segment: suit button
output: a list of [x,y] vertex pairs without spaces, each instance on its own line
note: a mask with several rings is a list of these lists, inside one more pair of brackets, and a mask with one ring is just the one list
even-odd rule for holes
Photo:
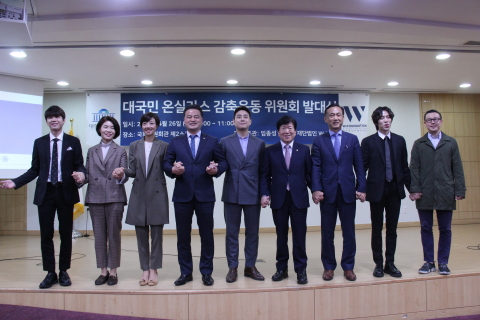
[[98,180],[98,178],[95,178],[95,180]]
[[110,176],[108,179],[109,180],[111,180]]

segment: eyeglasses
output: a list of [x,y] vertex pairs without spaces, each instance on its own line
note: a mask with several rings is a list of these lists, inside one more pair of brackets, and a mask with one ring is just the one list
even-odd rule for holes
[[440,121],[441,120],[443,119],[440,118],[429,118],[425,120],[425,122],[430,123],[436,123]]

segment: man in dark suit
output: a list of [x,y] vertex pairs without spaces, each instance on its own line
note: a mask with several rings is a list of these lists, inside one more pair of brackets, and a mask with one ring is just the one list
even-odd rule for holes
[[355,228],[356,198],[365,201],[366,184],[365,173],[363,166],[362,157],[359,141],[356,136],[342,130],[344,118],[344,108],[337,104],[330,104],[325,110],[324,120],[328,126],[329,130],[315,139],[312,148],[313,173],[312,178],[312,197],[315,204],[320,202],[321,216],[322,250],[321,258],[325,270],[322,278],[327,281],[332,280],[337,264],[335,256],[334,239],[334,234],[338,213],[341,223],[343,239],[343,251],[341,263],[345,278],[350,281],[356,281],[354,270],[356,249]]
[[292,232],[294,269],[297,274],[297,284],[307,284],[308,280],[306,271],[307,263],[306,247],[307,213],[309,205],[308,188],[311,184],[311,170],[312,166],[309,147],[294,141],[296,135],[297,121],[290,116],[284,116],[278,120],[276,126],[281,141],[265,149],[262,161],[260,187],[262,197],[261,202],[264,209],[268,204],[272,208],[273,218],[276,228],[277,239],[276,266],[276,272],[272,277],[272,281],[280,281],[288,277],[288,266],[289,254],[288,241],[289,219],[290,218]]
[[193,268],[191,246],[191,227],[193,214],[196,213],[201,241],[201,249],[200,268],[203,284],[209,286],[215,282],[211,276],[213,269],[214,243],[213,231],[214,225],[213,214],[215,199],[213,176],[217,177],[226,171],[228,165],[224,157],[217,139],[201,132],[203,121],[203,111],[199,105],[190,105],[184,109],[184,124],[187,129],[187,133],[171,139],[163,164],[165,173],[170,177],[176,179],[172,200],[174,204],[176,222],[178,259],[181,272],[180,276],[174,283],[178,286],[193,280],[192,275]]
[[[15,179],[1,182],[3,188],[13,188],[17,189],[37,178],[37,185],[34,197],[34,204],[38,206],[40,228],[43,269],[48,272],[46,277],[39,285],[40,289],[49,288],[58,283],[63,286],[71,286],[71,281],[67,271],[70,267],[72,244],[73,212],[74,204],[80,201],[77,184],[72,175],[78,176],[77,182],[82,183],[85,178],[81,145],[79,139],[64,133],[62,129],[65,122],[65,112],[59,106],[51,106],[45,112],[45,120],[50,129],[50,133],[35,140],[32,157],[32,166],[27,172]],[[59,265],[60,272],[58,278],[55,269],[55,256],[53,239],[54,233],[54,220],[56,211],[58,215],[61,244],[60,248]]]
[[[368,171],[366,200],[370,202],[372,229],[371,244],[375,268],[373,273],[374,277],[383,277],[385,272],[394,277],[402,277],[401,273],[394,264],[394,257],[396,248],[397,236],[396,232],[400,211],[401,201],[406,195],[403,187],[410,188],[410,171],[408,165],[406,143],[404,138],[389,131],[395,114],[387,107],[378,107],[372,114],[372,119],[378,132],[363,139],[361,147],[365,172]],[[385,210],[386,234],[385,269],[383,267],[382,240],[383,214]]]
[[237,281],[237,275],[239,248],[238,240],[241,221],[242,209],[244,213],[245,233],[245,263],[244,276],[261,281],[265,279],[255,266],[258,252],[260,211],[259,171],[262,153],[265,147],[265,142],[249,133],[249,128],[252,122],[250,110],[246,107],[242,106],[235,109],[233,121],[237,132],[224,138],[219,141],[228,164],[223,189],[222,200],[224,204],[224,212],[226,227],[226,253],[229,269],[226,278],[227,283],[231,283]]

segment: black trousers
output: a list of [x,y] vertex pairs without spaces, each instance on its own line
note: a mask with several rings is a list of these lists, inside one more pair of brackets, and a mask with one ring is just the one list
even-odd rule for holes
[[54,224],[55,214],[58,213],[60,239],[61,241],[59,259],[59,270],[64,271],[70,269],[72,245],[73,211],[74,204],[66,204],[61,183],[56,187],[48,183],[43,204],[38,206],[39,219],[41,238],[41,246],[43,266],[44,271],[55,272],[55,252],[53,240],[54,232]]
[[394,262],[394,257],[396,249],[397,239],[397,231],[396,233],[400,212],[401,200],[398,194],[398,189],[397,182],[394,180],[390,182],[385,181],[385,185],[383,195],[381,201],[376,203],[370,202],[371,217],[372,225],[371,247],[375,264],[379,265],[383,264],[382,243],[383,215],[385,210],[386,239],[385,262]]

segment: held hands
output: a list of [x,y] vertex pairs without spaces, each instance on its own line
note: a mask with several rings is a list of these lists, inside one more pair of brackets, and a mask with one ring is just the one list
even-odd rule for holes
[[211,161],[209,166],[206,167],[206,172],[210,175],[216,175],[218,171],[218,163],[216,163],[213,161]]
[[84,180],[85,180],[85,176],[83,172],[78,172],[74,171],[71,176],[73,177],[75,181],[79,184],[83,184]]
[[321,191],[314,191],[312,194],[312,199],[315,204],[318,204],[319,202],[324,200],[324,193]]
[[185,171],[185,167],[184,167],[182,162],[177,162],[175,161],[173,166],[172,169],[172,173],[179,176],[180,175],[182,175]]
[[11,180],[2,180],[4,181],[0,181],[0,188],[7,189],[12,189],[16,187],[15,183]]
[[114,168],[112,175],[115,179],[120,180],[124,177],[124,169],[123,167],[119,167],[115,169]]
[[269,204],[270,206],[270,197],[268,196],[262,196],[261,200],[261,204],[262,208],[266,208]]
[[421,199],[422,195],[422,193],[411,193],[409,196],[409,199],[410,197],[411,201],[415,201],[416,200]]
[[465,197],[459,196],[455,196],[455,200],[461,200],[465,199]]
[[356,199],[358,199],[362,202],[365,202],[366,198],[366,193],[360,192],[357,191],[356,194]]

